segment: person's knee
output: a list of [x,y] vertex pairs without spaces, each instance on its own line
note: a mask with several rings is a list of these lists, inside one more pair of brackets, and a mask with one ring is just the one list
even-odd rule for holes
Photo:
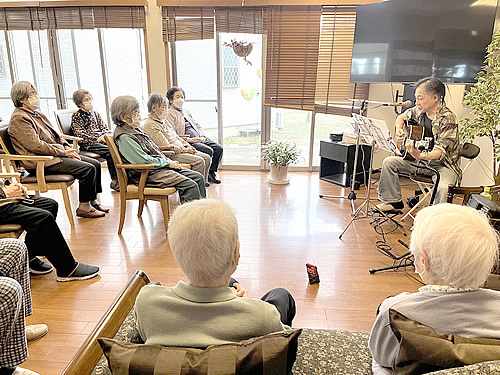
[[0,287],[2,291],[0,295],[0,311],[3,316],[11,316],[8,310],[16,309],[16,307],[20,308],[23,304],[19,303],[23,298],[23,291],[21,286],[18,281],[12,278],[0,276]]
[[27,248],[24,242],[20,240],[16,239],[5,239],[0,242],[0,247],[2,254],[6,254],[5,255],[0,263],[0,275],[4,276],[8,276],[8,272],[23,264],[23,262],[26,262],[27,252]]

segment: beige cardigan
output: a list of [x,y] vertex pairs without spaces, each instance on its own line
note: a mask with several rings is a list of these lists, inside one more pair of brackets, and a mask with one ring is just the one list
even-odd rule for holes
[[[58,131],[54,129],[46,116],[42,113],[37,111],[33,112],[20,108],[16,108],[11,117],[8,130],[14,148],[17,153],[21,155],[38,155],[61,156],[65,156],[65,147],[70,145],[62,139]],[[27,169],[36,169],[37,161],[23,161],[22,164]],[[45,162],[45,166],[53,165],[61,162],[60,157],[56,157]]]

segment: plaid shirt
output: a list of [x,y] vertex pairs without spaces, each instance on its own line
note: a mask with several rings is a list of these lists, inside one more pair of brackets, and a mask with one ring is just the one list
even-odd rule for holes
[[[432,123],[432,131],[434,139],[434,146],[433,150],[440,150],[442,154],[440,159],[447,167],[452,169],[458,175],[458,181],[461,180],[462,175],[459,163],[460,161],[460,146],[458,138],[458,121],[456,115],[448,108],[443,103],[437,111]],[[419,125],[424,113],[420,113],[416,106],[409,109],[403,113],[404,120],[415,120]]]
[[0,294],[3,302],[0,306],[0,368],[16,366],[26,361],[28,357],[27,345],[25,333],[25,317],[32,314],[27,248],[23,242],[17,239],[0,239]]
[[79,137],[84,139],[78,143],[84,149],[86,149],[94,143],[98,141],[96,140],[103,135],[111,135],[110,129],[106,126],[98,112],[94,111],[87,112],[80,109],[72,115],[71,128],[75,136]]

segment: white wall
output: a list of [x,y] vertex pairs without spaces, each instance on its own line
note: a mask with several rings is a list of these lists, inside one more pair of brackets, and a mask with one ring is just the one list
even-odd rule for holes
[[[477,159],[471,164],[464,174],[462,182],[462,186],[469,186],[488,185],[493,184],[492,170],[493,151],[491,143],[487,138],[483,137],[474,141],[481,149],[481,152]],[[447,94],[445,98],[447,105],[457,116],[459,120],[471,116],[470,110],[463,105],[462,101],[465,86],[460,84],[449,84],[447,87]],[[387,102],[393,102],[397,89],[401,95],[403,90],[403,85],[398,83],[376,83],[370,85],[369,100]],[[394,132],[396,115],[392,107],[380,107],[382,108],[369,109],[367,113],[368,117],[376,118],[385,120],[392,133]],[[375,155],[374,160],[374,168],[381,166],[383,159],[389,154],[382,150],[378,150]],[[467,163],[462,159],[462,168]]]

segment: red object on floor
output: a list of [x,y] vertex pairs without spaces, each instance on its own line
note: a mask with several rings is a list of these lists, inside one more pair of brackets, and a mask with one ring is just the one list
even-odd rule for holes
[[317,268],[315,265],[308,263],[306,263],[306,267],[309,279],[309,283],[312,284],[319,284],[320,282],[319,276],[318,273]]

